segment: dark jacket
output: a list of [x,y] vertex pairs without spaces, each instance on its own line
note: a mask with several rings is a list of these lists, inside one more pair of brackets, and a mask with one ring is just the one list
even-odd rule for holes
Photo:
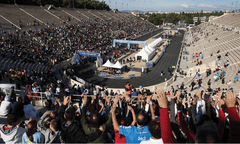
[[[92,141],[94,143],[104,143],[108,142],[108,138],[107,133],[109,129],[112,125],[112,114],[110,114],[108,118],[107,122],[102,125],[104,128],[104,130],[101,134],[96,140]],[[98,128],[89,126],[89,125],[86,120],[86,115],[87,109],[86,111],[86,106],[84,106],[82,110],[81,123],[83,127],[84,132],[87,134],[92,134],[96,133],[99,129]]]
[[59,111],[60,113],[60,117],[59,115],[61,127],[61,136],[64,142],[67,143],[84,143],[91,142],[95,140],[100,136],[102,132],[98,129],[97,129],[95,133],[88,135],[85,134],[81,126],[79,121],[74,120],[74,121],[71,125],[67,126],[66,125],[66,121],[63,116],[64,116],[64,113],[66,106],[61,106]]

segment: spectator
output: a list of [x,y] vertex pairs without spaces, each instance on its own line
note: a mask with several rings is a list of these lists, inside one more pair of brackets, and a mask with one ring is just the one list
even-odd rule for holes
[[45,138],[43,134],[42,133],[37,131],[37,121],[32,119],[30,119],[28,125],[27,124],[27,129],[25,133],[22,136],[22,143],[43,143],[45,142]]
[[176,87],[175,91],[178,91],[179,87],[177,84]]
[[49,89],[46,89],[45,94],[47,99],[48,105],[48,110],[51,109],[52,102],[51,97],[51,92],[50,94]]
[[132,86],[128,81],[125,86],[125,89],[128,95],[131,95],[132,93]]
[[229,61],[227,60],[228,61],[224,63],[224,67],[227,67],[229,65]]
[[208,86],[211,86],[211,79],[209,79],[207,83]]
[[133,98],[139,94],[137,92],[135,88],[132,93],[132,98]]
[[237,72],[234,80],[234,84],[235,83],[238,81],[238,77],[239,77]]
[[[100,123],[100,115],[101,111],[97,112],[91,112],[90,115],[90,124],[87,123],[86,118],[86,113],[87,113],[86,109],[87,101],[87,97],[85,96],[83,100],[83,106],[82,110],[81,123],[83,127],[83,131],[87,134],[94,134],[98,135],[97,132],[98,134]],[[111,125],[111,120],[112,118],[111,113],[108,117],[108,119],[102,126],[104,127],[104,131],[101,134],[96,140],[92,141],[94,143],[101,143],[108,142],[107,133],[107,132],[112,124]],[[104,106],[102,102],[101,103],[103,109],[104,107]]]
[[139,144],[156,144],[163,143],[161,136],[161,132],[160,123],[156,121],[152,121],[148,124],[148,128],[152,136],[149,140],[143,141]]
[[3,117],[7,116],[8,114],[12,112],[13,106],[13,105],[10,101],[10,96],[8,95],[6,95],[4,101],[1,102],[0,111],[0,115]]
[[[45,139],[45,143],[64,143],[64,142],[61,137],[61,134],[59,122],[57,121],[55,116],[52,116],[53,113],[49,112],[51,111],[46,111],[41,118],[38,123],[38,127],[40,130],[43,135],[44,133]],[[45,128],[43,124],[42,125],[42,121],[49,115],[51,115],[49,116],[53,118],[48,122],[50,122],[49,127],[50,128]]]
[[18,115],[19,117],[23,117],[24,115],[23,106],[24,108],[23,101],[22,97],[19,97],[17,102],[15,102],[13,106],[13,110],[12,113]]
[[7,122],[8,124],[1,127],[0,129],[0,133],[1,137],[5,143],[21,143],[22,141],[22,137],[23,133],[27,130],[26,129],[22,127],[19,123],[20,123],[20,119],[17,115],[13,114],[9,114],[7,117]]
[[26,98],[24,100],[25,106],[24,104],[24,108],[23,111],[24,109],[25,118],[28,119],[31,117],[35,119],[36,118],[39,116],[38,110],[35,109],[31,103],[30,105],[31,100]]
[[[142,113],[137,114],[137,127],[135,126],[125,127],[127,126],[119,126],[116,119],[115,115],[115,111],[114,106],[112,110],[113,114],[113,121],[114,129],[120,132],[118,133],[125,136],[126,136],[126,142],[129,143],[139,143],[144,140],[149,140],[151,137],[151,135],[148,129],[148,126],[144,126],[145,124],[145,115],[146,114]],[[119,101],[118,97],[115,97],[115,104]]]
[[60,111],[59,116],[61,128],[61,136],[64,142],[68,143],[72,142],[76,143],[78,142],[82,143],[87,142],[91,142],[95,140],[100,136],[102,132],[99,130],[96,131],[98,132],[88,135],[86,135],[83,130],[80,126],[80,124],[78,121],[74,120],[75,116],[75,112],[73,108],[71,107],[67,108],[67,105],[71,102],[71,98],[69,96],[65,96],[64,99],[63,104],[60,108],[59,113]]
[[14,86],[12,86],[10,92],[10,100],[12,103],[13,105],[16,100],[16,94],[14,90]]

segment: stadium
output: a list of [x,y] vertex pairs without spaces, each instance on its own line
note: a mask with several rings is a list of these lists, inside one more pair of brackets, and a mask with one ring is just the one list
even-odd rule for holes
[[[238,143],[240,135],[240,92],[238,79],[240,71],[240,22],[239,18],[240,14],[233,2],[224,6],[210,3],[204,4],[198,2],[185,4],[174,0],[179,6],[168,6],[169,2],[161,1],[166,7],[153,6],[156,1],[146,2],[139,1],[105,1],[87,0],[17,1],[0,2],[0,143],[142,143],[226,143],[231,142]],[[136,10],[127,10],[131,7]],[[145,7],[140,6],[142,3]]]

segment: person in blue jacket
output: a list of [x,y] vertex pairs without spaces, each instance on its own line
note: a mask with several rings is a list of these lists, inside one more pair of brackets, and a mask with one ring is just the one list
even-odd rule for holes
[[22,144],[27,144],[25,143],[34,144],[45,143],[45,139],[44,135],[40,132],[37,131],[37,121],[35,120],[30,120],[30,121],[27,126],[27,131],[23,134],[22,139]]

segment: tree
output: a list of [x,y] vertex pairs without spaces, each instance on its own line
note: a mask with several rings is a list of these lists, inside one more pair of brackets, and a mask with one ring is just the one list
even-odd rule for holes
[[194,25],[198,25],[201,24],[200,18],[198,16],[198,21],[194,23],[196,24]]

